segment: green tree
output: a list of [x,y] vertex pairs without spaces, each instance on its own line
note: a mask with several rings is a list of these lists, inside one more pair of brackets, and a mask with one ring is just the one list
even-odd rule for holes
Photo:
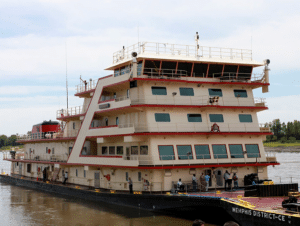
[[6,135],[1,135],[0,138],[0,148],[7,145],[8,139]]

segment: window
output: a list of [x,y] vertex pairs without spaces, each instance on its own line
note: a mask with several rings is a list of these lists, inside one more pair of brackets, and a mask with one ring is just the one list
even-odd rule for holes
[[179,88],[180,94],[182,96],[194,96],[194,92],[193,88]]
[[48,147],[46,147],[46,155],[48,152]]
[[130,94],[130,90],[128,88],[127,90],[127,98],[129,98]]
[[141,172],[138,172],[138,181],[141,181],[142,180],[142,176]]
[[129,176],[127,171],[125,174],[126,181],[128,181]]
[[210,154],[209,147],[208,145],[195,145],[196,159],[209,159],[211,158]]
[[75,122],[73,122],[73,128],[75,131],[76,126],[75,128]]
[[138,146],[131,146],[131,155],[138,155]]
[[209,95],[212,96],[217,96],[222,97],[222,90],[220,89],[209,89]]
[[142,71],[143,61],[140,61],[137,65],[137,75],[141,75]]
[[31,164],[27,164],[27,172],[30,173],[31,173]]
[[105,118],[105,126],[108,126],[108,118]]
[[166,87],[151,87],[152,91],[152,94],[155,95],[167,95],[167,92]]
[[148,155],[148,146],[140,146],[140,155]]
[[86,178],[86,170],[84,170],[84,178]]
[[227,154],[226,147],[225,145],[212,145],[214,156],[215,159],[226,158],[228,158]]
[[242,122],[250,122],[248,123],[254,122],[252,120],[252,116],[249,114],[239,114],[239,121]]
[[113,99],[116,99],[116,95],[117,96],[115,92],[113,95]]
[[211,122],[224,122],[223,115],[221,114],[211,114],[209,115],[210,121]]
[[54,148],[52,148],[52,154],[56,154],[54,152]]
[[169,113],[155,113],[155,121],[158,122],[170,122],[170,117]]
[[175,158],[174,153],[173,146],[169,145],[171,146],[158,146],[160,158],[160,160],[174,160]]
[[78,169],[76,169],[76,177],[78,177]]
[[72,151],[72,147],[69,147],[69,156]]
[[245,90],[234,90],[234,93],[235,97],[247,98],[247,91]]
[[179,145],[181,146],[177,146],[178,155],[178,159],[181,160],[189,159],[193,159],[193,155],[192,150],[190,145]]
[[247,155],[248,158],[255,158],[260,157],[259,149],[257,144],[246,144],[245,147],[246,147]]
[[115,146],[110,146],[109,149],[109,155],[115,155]]
[[117,69],[115,70],[114,71],[114,77],[116,77],[120,75],[120,71],[121,70]]
[[189,122],[202,122],[202,119],[201,114],[189,114],[187,115],[188,121]]
[[117,146],[117,155],[123,155],[123,146]]
[[109,149],[105,146],[103,147],[102,148],[102,155],[107,155],[108,154],[108,150],[106,149]]
[[119,125],[119,119],[120,118],[116,117],[116,125]]
[[243,150],[242,145],[238,144],[239,145],[229,145],[230,155],[231,153],[231,158],[244,158]]

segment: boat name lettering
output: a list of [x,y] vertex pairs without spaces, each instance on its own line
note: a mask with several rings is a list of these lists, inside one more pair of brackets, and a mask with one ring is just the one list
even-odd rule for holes
[[250,210],[242,208],[232,207],[232,212],[235,213],[243,214],[256,217],[265,218],[273,220],[285,221],[286,220],[284,215],[280,215],[271,213],[262,212],[260,211]]

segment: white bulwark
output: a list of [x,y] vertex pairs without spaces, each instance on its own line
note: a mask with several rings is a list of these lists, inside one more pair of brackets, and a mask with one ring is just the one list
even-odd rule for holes
[[[210,175],[209,189],[224,187],[224,174],[226,170],[232,175],[237,174],[240,187],[245,185],[244,176],[254,173],[261,179],[267,179],[267,165],[278,165],[276,158],[265,153],[262,141],[270,134],[269,128],[260,125],[257,116],[257,112],[268,109],[264,98],[253,97],[253,89],[262,88],[262,92],[267,92],[269,84],[269,59],[262,63],[252,60],[252,50],[180,45],[144,42],[123,49],[113,54],[113,63],[106,69],[112,71],[111,75],[94,80],[82,81],[77,87],[76,96],[83,99],[83,105],[57,111],[57,118],[60,122],[58,131],[44,134],[37,132],[19,136],[18,141],[24,144],[25,154],[24,159],[12,158],[12,173],[33,178],[43,179],[43,169],[47,169],[47,179],[64,182],[64,172],[68,172],[68,183],[98,188],[129,191],[129,177],[133,180],[133,191],[152,192],[164,192],[176,189],[177,181],[181,178],[186,190],[192,190],[192,175],[196,175],[198,192],[205,189],[201,175]],[[253,74],[254,67],[261,67],[262,74],[258,75]]]

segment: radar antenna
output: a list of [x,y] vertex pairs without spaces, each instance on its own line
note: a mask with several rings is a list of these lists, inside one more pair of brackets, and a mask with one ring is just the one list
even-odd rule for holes
[[199,35],[197,31],[195,37],[196,47],[197,55],[198,57],[199,45]]

